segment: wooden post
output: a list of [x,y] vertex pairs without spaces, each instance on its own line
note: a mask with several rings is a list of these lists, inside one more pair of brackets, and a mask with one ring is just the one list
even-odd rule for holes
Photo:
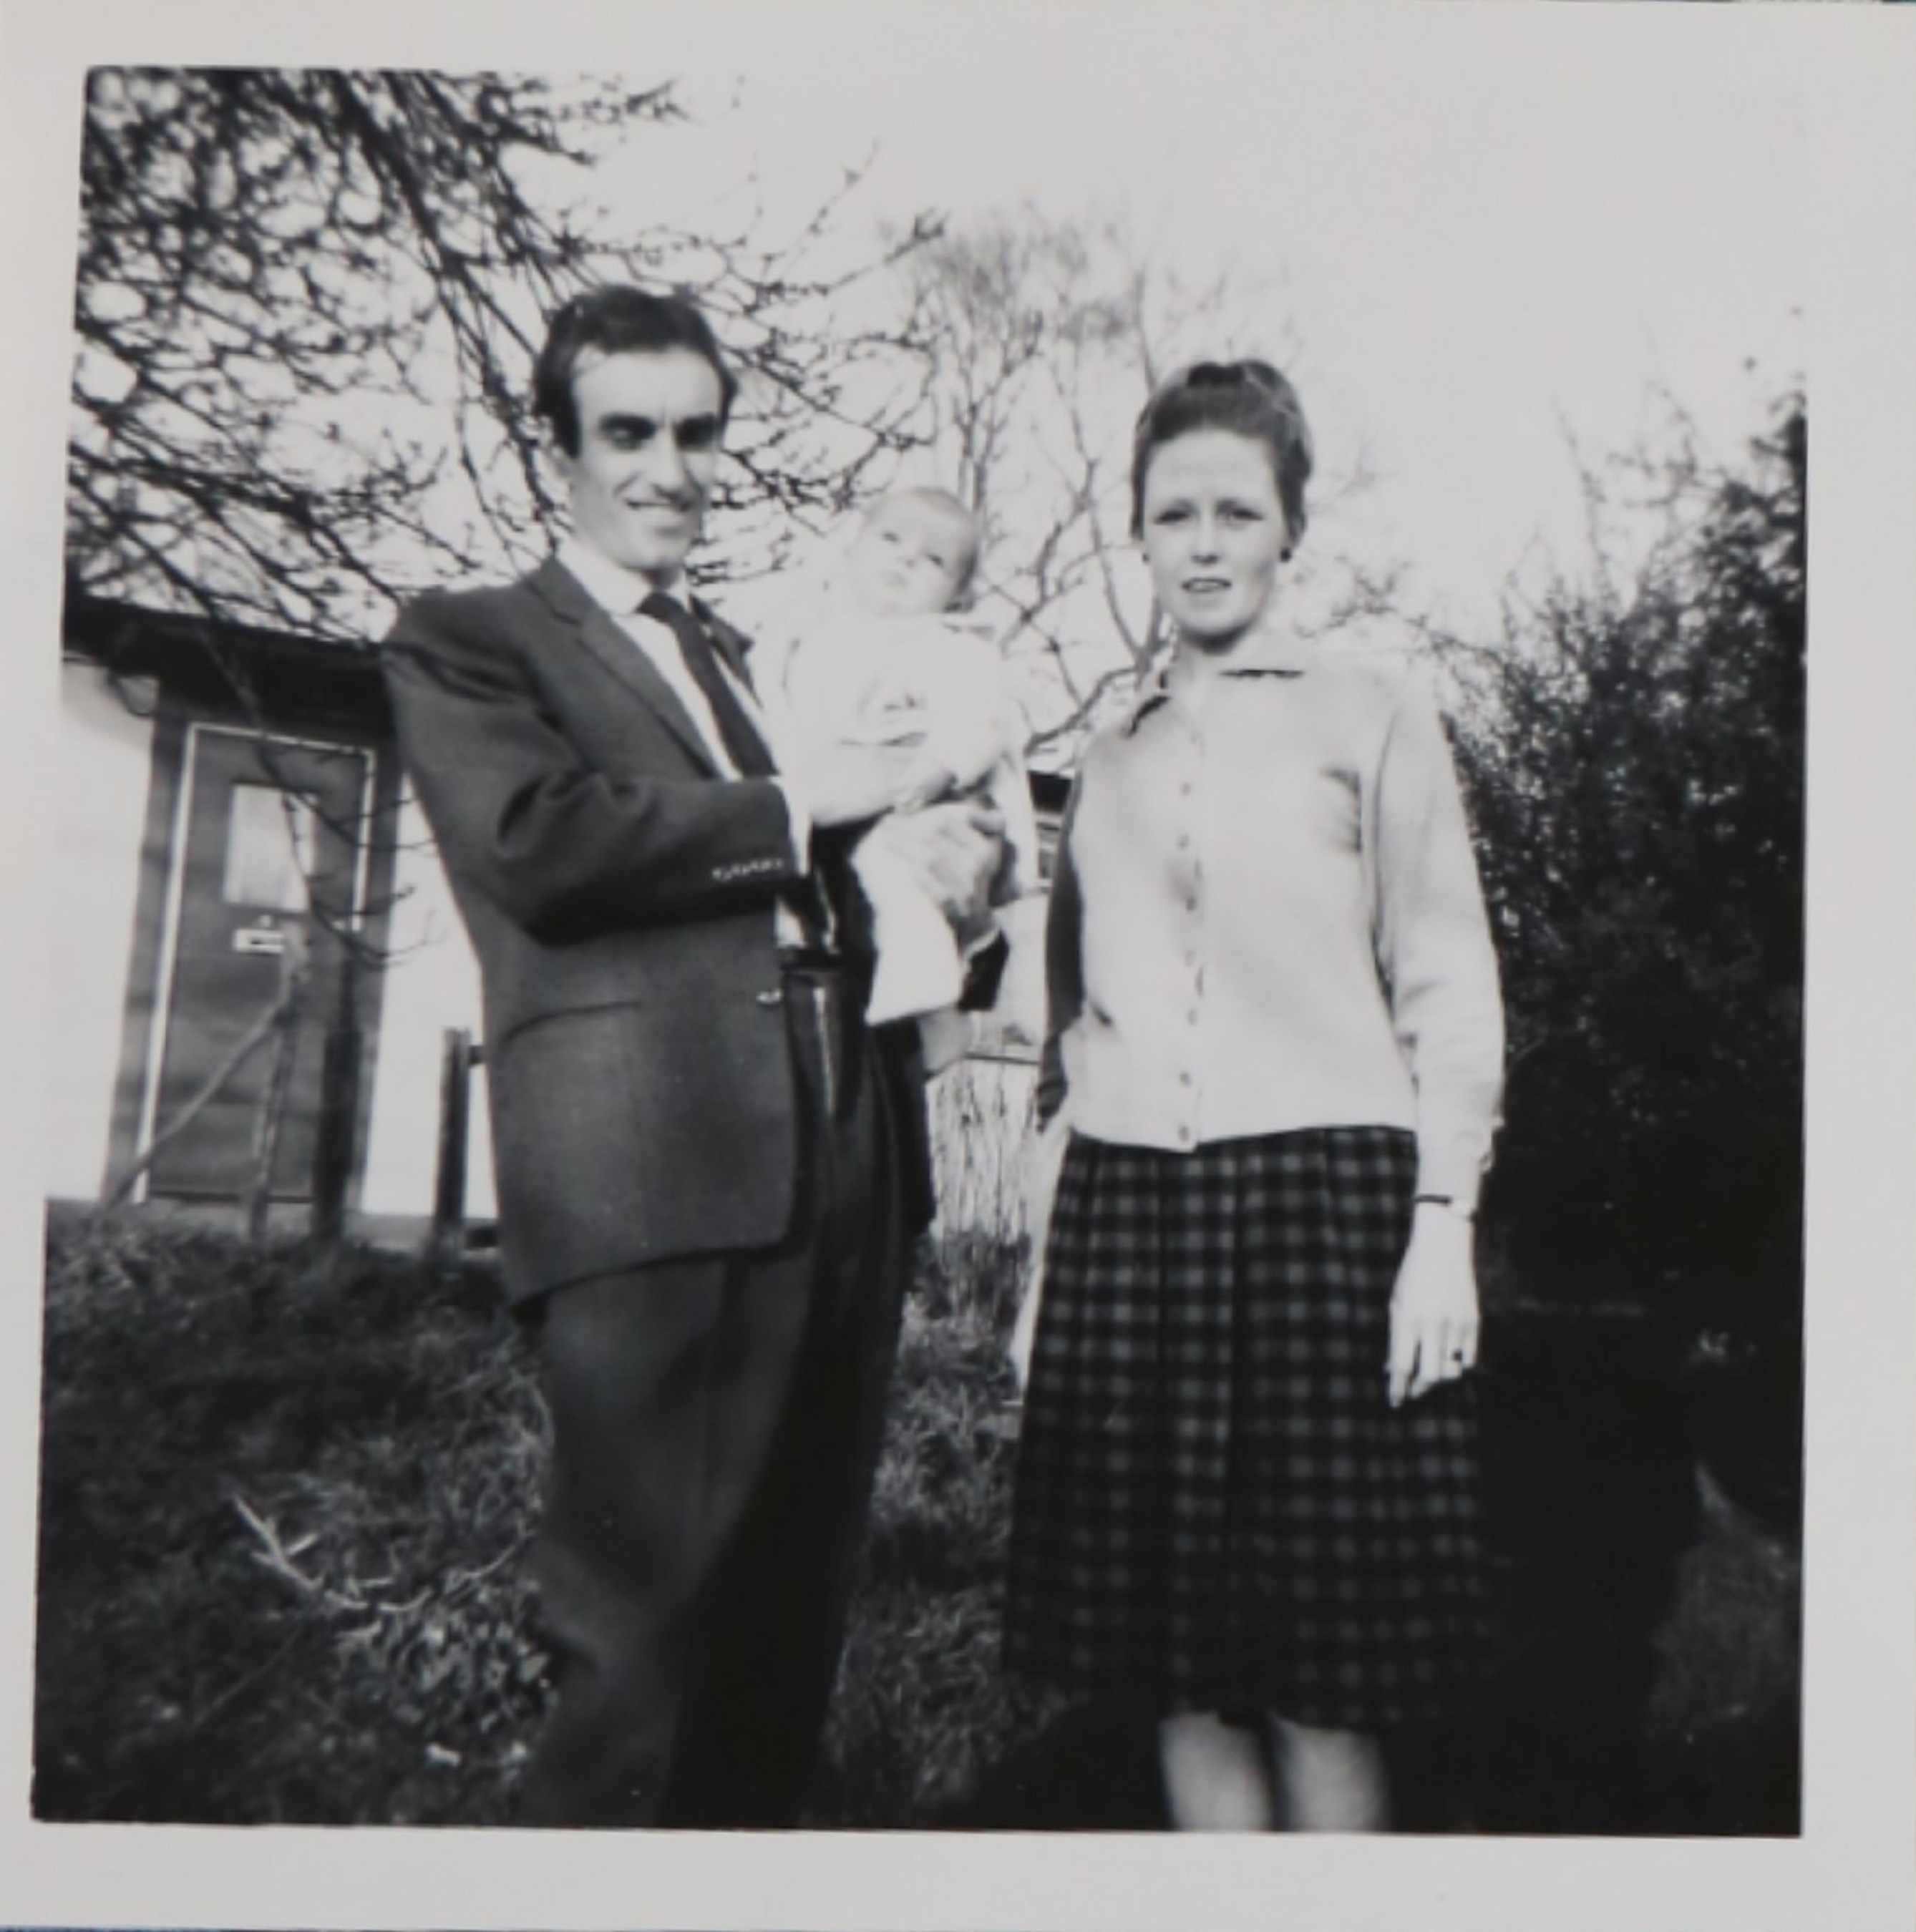
[[428,1246],[428,1259],[438,1271],[449,1272],[463,1258],[471,1067],[475,1053],[470,1034],[462,1029],[446,1028],[443,1037],[437,1155],[432,1223]]
[[353,1162],[364,1045],[358,1018],[359,960],[349,947],[341,959],[335,1007],[326,1039],[321,1079],[320,1109],[312,1174],[313,1201],[309,1232],[323,1257],[329,1258],[338,1248],[344,1229],[346,1202]]

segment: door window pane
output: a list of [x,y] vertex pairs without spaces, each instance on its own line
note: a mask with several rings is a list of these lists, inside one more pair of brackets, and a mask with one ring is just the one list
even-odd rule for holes
[[269,785],[242,784],[233,787],[224,872],[223,896],[227,903],[293,913],[305,911],[308,903],[305,880],[311,874],[314,844],[312,809],[306,800]]

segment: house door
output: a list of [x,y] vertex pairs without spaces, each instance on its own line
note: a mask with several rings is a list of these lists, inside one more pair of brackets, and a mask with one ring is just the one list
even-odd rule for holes
[[[146,1191],[155,1196],[238,1198],[247,1191],[278,1045],[267,1023],[298,966],[304,968],[287,1092],[271,1182],[275,1198],[309,1198],[326,1035],[340,995],[347,934],[360,908],[362,830],[368,801],[369,757],[363,750],[278,739],[218,727],[195,725],[190,734],[176,848],[170,946],[163,964],[161,1044],[141,1144],[151,1146],[225,1069],[227,1077],[152,1161]],[[247,1041],[258,1042],[232,1064]]]

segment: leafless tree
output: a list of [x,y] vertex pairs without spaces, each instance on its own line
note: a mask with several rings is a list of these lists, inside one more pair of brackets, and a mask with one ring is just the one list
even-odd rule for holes
[[[205,619],[201,638],[236,706],[270,742],[236,622],[363,650],[386,628],[399,602],[424,584],[509,572],[545,549],[556,506],[540,463],[526,378],[545,314],[563,296],[602,279],[693,288],[738,359],[744,383],[725,534],[704,559],[707,576],[745,574],[776,566],[791,510],[842,508],[868,466],[910,441],[918,370],[896,336],[846,326],[845,296],[927,238],[914,228],[848,266],[822,248],[860,184],[856,170],[811,220],[773,243],[751,231],[696,234],[590,207],[589,172],[617,143],[642,136],[668,142],[683,115],[670,86],[393,71],[101,69],[89,86],[83,147],[67,566],[75,591]],[[335,929],[351,974],[378,965],[357,916],[344,928],[312,892],[313,919]],[[367,823],[332,828],[355,843],[390,834]],[[322,1024],[350,1024],[350,985]],[[269,1164],[278,1128],[269,1116],[257,1138]]]
[[[617,142],[681,118],[670,87],[402,72],[101,70],[89,89],[84,158],[68,555],[73,579],[85,590],[359,644],[383,627],[397,600],[420,584],[505,567],[543,547],[554,506],[539,465],[525,380],[544,314],[563,296],[602,278],[694,286],[741,360],[748,390],[737,440],[741,505],[842,502],[866,464],[900,446],[911,398],[859,377],[897,345],[831,326],[836,299],[883,259],[824,274],[812,265],[843,196],[780,244],[587,218],[580,192],[589,169]],[[762,525],[749,520],[715,561],[719,573],[774,561]]]
[[[904,262],[911,338],[923,342],[932,361],[931,446],[944,474],[984,517],[989,547],[986,605],[1004,620],[1010,653],[1025,666],[1035,756],[1067,760],[1087,730],[1142,675],[1167,639],[1140,575],[1128,563],[1130,428],[1154,383],[1183,360],[1257,353],[1296,368],[1305,350],[1283,294],[1229,266],[1197,282],[1154,253],[1122,212],[1059,220],[1027,206],[926,239]],[[1305,621],[1329,627],[1391,606],[1395,572],[1341,556],[1306,556]],[[1345,437],[1314,492],[1319,502],[1347,498],[1368,480],[1361,448]]]

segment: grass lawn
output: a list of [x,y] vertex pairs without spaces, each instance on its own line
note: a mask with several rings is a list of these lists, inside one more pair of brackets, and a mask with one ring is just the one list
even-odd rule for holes
[[[296,1244],[251,1253],[233,1236],[124,1216],[59,1213],[49,1235],[35,1805],[42,1818],[196,1822],[503,1823],[546,1694],[519,1558],[534,1517],[545,1426],[533,1352],[483,1263],[437,1282],[403,1256],[355,1250],[323,1278]],[[1507,1682],[1497,1708],[1476,1735],[1401,1765],[1407,1821],[1432,1828],[1577,1832],[1786,1832],[1795,1828],[1797,1563],[1793,1511],[1737,1499],[1700,1466],[1686,1387],[1641,1336],[1512,1318],[1484,1379]],[[1009,1256],[986,1249],[929,1255],[908,1312],[866,1566],[809,1822],[826,1826],[1155,1829],[1161,1822],[1148,1731],[1107,1714],[1068,1712],[1011,1690],[996,1670],[997,1604],[1014,1433],[1000,1345],[1015,1280]]]

